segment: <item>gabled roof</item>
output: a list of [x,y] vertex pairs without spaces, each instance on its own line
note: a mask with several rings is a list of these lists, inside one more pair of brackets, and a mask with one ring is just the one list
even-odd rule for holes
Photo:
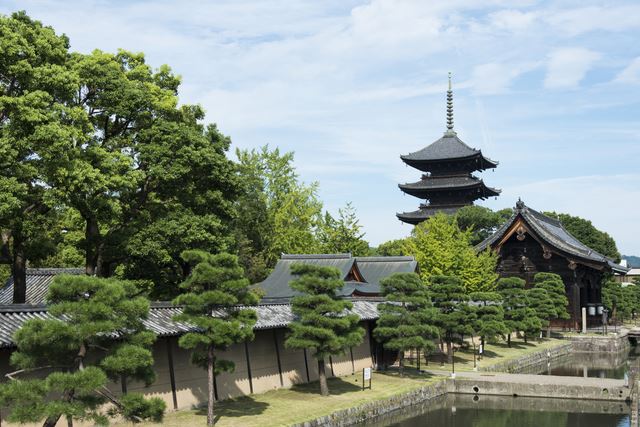
[[[54,318],[48,312],[46,306],[42,305],[16,305],[0,306],[0,348],[14,347],[13,337],[16,331],[27,321],[31,319],[50,319]],[[181,313],[182,309],[167,303],[156,303],[151,306],[148,318],[143,322],[146,328],[161,337],[168,336],[178,336],[194,329],[192,326],[172,320],[173,316]],[[291,310],[290,304],[262,304],[251,308],[256,310],[258,319],[254,329],[258,330],[265,329],[272,329],[286,327],[295,317]],[[351,312],[359,315],[362,320],[372,320],[378,318],[377,307],[380,301],[368,300],[353,300],[353,308]]]
[[[26,274],[26,304],[43,304],[50,285],[55,275],[64,274],[80,275],[85,273],[85,268],[28,268]],[[5,284],[0,290],[0,304],[11,304],[13,300],[13,277],[10,277]]]
[[493,247],[505,238],[506,234],[514,232],[514,225],[520,220],[524,221],[525,225],[529,227],[531,231],[549,247],[563,253],[566,257],[573,258],[577,261],[581,260],[594,264],[598,264],[608,270],[619,272],[625,272],[630,269],[619,265],[609,258],[599,253],[585,245],[567,231],[559,220],[547,216],[526,206],[522,201],[518,201],[511,218],[492,235],[476,246],[476,250],[483,250],[489,247]]
[[300,293],[290,288],[289,284],[295,277],[290,270],[291,264],[302,263],[335,267],[341,270],[341,277],[345,284],[338,294],[342,296],[377,296],[380,292],[379,281],[395,272],[415,272],[417,268],[417,263],[413,257],[353,257],[349,254],[320,254],[318,255],[283,255],[276,265],[272,273],[262,282],[255,285],[265,291],[264,300],[275,300],[288,299]]
[[400,156],[403,161],[411,166],[419,168],[419,165],[427,163],[437,163],[445,161],[478,158],[478,169],[496,168],[499,163],[483,156],[481,151],[470,147],[458,138],[457,134],[447,132],[442,137],[426,147],[418,151],[405,155]]

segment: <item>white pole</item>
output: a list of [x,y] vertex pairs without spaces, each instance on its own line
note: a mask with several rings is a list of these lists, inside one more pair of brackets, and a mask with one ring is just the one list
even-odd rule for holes
[[586,311],[586,307],[582,307],[582,333],[585,334],[586,334],[587,330],[587,322]]

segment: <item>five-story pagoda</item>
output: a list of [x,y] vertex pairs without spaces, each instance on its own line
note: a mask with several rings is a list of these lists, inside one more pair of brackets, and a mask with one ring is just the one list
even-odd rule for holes
[[440,212],[448,214],[453,214],[461,207],[473,204],[475,200],[500,195],[500,190],[486,186],[482,180],[472,175],[473,171],[480,171],[496,167],[499,163],[484,156],[481,151],[470,147],[458,138],[453,125],[453,96],[451,86],[451,76],[449,72],[449,85],[447,93],[447,130],[441,138],[421,150],[400,157],[408,165],[424,172],[420,181],[406,184],[399,184],[399,188],[405,193],[426,201],[415,211],[396,214],[401,221],[411,224],[417,224]]

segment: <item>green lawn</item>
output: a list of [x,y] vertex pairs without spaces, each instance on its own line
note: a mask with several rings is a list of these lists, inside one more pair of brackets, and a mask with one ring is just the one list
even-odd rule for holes
[[[552,338],[550,339],[544,339],[540,342],[536,341],[525,343],[519,340],[512,340],[510,349],[506,343],[486,344],[484,354],[481,358],[477,359],[477,364],[478,368],[485,367],[517,358],[527,354],[558,346],[566,343],[567,341]],[[455,371],[469,371],[473,370],[473,351],[471,347],[459,349],[455,352]],[[424,358],[421,363],[421,369],[438,369],[451,370],[451,364],[446,363],[446,356],[438,354],[430,356],[428,365],[424,364]],[[415,366],[415,362],[411,362],[410,366]]]
[[[224,401],[217,404],[216,411],[218,418],[216,425],[222,427],[254,427],[285,426],[317,418],[339,410],[349,408],[371,401],[384,399],[394,395],[401,394],[440,380],[438,377],[431,377],[425,374],[418,375],[414,372],[408,372],[402,379],[395,373],[379,373],[373,372],[372,389],[361,390],[361,374],[338,378],[329,378],[330,397],[319,396],[319,386],[317,382],[295,386],[290,389],[281,389]],[[206,426],[206,408],[198,410],[187,410],[168,413],[161,425],[167,427]],[[155,426],[160,424],[142,423],[137,426]],[[123,426],[129,424],[113,424],[117,426]]]

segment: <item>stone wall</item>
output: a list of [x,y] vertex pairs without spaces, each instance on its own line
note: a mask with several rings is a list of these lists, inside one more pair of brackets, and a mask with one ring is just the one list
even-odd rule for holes
[[565,338],[569,339],[573,345],[574,351],[579,352],[619,352],[628,349],[630,345],[628,337],[628,330],[623,329],[615,335],[611,334],[606,336],[590,335],[570,335]]
[[530,366],[535,365],[557,358],[567,355],[574,351],[573,342],[568,342],[561,345],[529,354],[516,359],[503,362],[479,368],[480,371],[489,372],[497,372],[520,373]]

